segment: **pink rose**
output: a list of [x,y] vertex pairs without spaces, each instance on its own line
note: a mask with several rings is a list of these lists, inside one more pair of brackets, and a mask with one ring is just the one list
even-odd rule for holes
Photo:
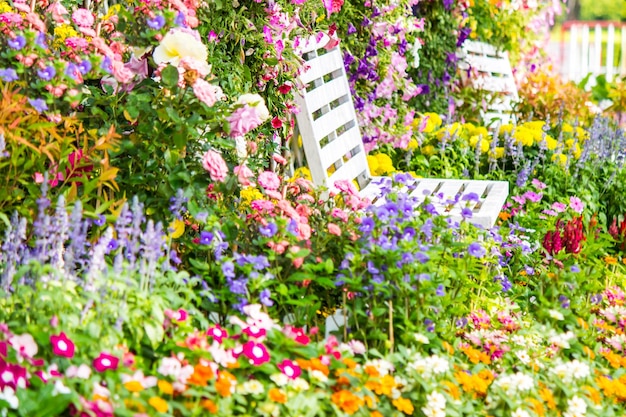
[[252,178],[254,174],[253,173],[247,166],[243,165],[244,166],[238,166],[234,168],[234,173],[237,175],[239,183],[243,186],[248,186],[253,185],[252,181],[250,181],[250,178]]
[[218,91],[217,87],[200,78],[198,78],[194,83],[192,87],[194,93],[199,100],[208,106],[211,107],[217,102],[218,98]]
[[72,19],[78,26],[83,27],[89,27],[93,26],[95,20],[93,14],[89,11],[83,8],[80,8],[74,11],[72,15]]
[[244,135],[261,124],[262,120],[255,107],[249,105],[245,105],[236,109],[227,119],[230,124],[231,132],[231,136],[235,137]]
[[226,178],[228,172],[228,168],[225,162],[220,153],[212,150],[208,150],[202,158],[202,167],[209,172],[210,176],[213,181],[224,182]]
[[328,229],[329,233],[337,236],[341,236],[342,232],[341,233],[341,228],[337,225],[333,223],[329,223],[328,225]]
[[258,177],[258,182],[264,189],[269,190],[277,190],[280,185],[280,180],[278,176],[274,172],[268,171],[263,171]]

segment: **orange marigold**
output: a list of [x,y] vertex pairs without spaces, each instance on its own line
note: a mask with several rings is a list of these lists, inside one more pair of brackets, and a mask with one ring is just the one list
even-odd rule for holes
[[410,400],[402,397],[400,397],[392,401],[392,404],[400,411],[408,415],[412,415],[414,409],[413,405]]
[[208,399],[203,399],[200,403],[201,407],[202,407],[210,413],[213,414],[217,414],[217,413],[219,409],[217,405],[212,400]]
[[155,396],[156,397],[151,397],[148,401],[149,404],[156,410],[161,413],[164,413],[168,411],[169,406],[167,402],[163,399]]
[[209,380],[213,379],[214,375],[212,368],[210,366],[199,363],[194,366],[194,373],[190,377],[187,382],[191,385],[206,386]]
[[364,404],[364,400],[351,392],[347,390],[342,390],[332,394],[331,401],[341,409],[341,410],[349,415],[356,413],[360,407]]
[[546,404],[549,409],[554,410],[556,409],[556,405],[552,391],[548,388],[543,387],[539,391],[539,395],[541,398]]
[[375,410],[370,413],[370,417],[384,417],[379,411]]
[[461,396],[461,393],[458,386],[453,382],[451,381],[444,381],[445,386],[446,385],[448,393],[456,400],[459,400]]
[[282,390],[277,388],[273,388],[268,391],[268,396],[270,400],[278,403],[285,404],[287,401],[287,397],[286,393]]
[[216,390],[221,397],[229,397],[234,391],[236,383],[236,378],[232,374],[227,371],[221,371],[218,376],[217,380],[215,384]]

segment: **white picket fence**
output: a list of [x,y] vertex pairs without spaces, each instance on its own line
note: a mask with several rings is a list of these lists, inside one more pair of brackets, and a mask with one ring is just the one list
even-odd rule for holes
[[[589,74],[598,75],[604,74],[609,82],[617,76],[626,76],[626,23],[612,22],[596,22],[570,21],[562,25],[560,52],[560,69],[564,78],[578,83]],[[616,41],[621,38],[621,42]],[[569,32],[569,40],[567,36]]]

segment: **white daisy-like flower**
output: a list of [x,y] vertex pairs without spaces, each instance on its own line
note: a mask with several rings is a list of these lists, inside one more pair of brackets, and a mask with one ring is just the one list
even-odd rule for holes
[[511,417],[530,417],[530,414],[526,411],[520,408],[517,408],[511,415]]
[[414,339],[419,343],[424,344],[428,344],[429,342],[429,341],[428,337],[420,333],[416,333],[414,336]]
[[245,382],[237,387],[237,391],[242,394],[248,394],[257,395],[261,394],[265,392],[264,386],[257,380],[253,379]]
[[549,316],[554,319],[561,321],[564,320],[564,317],[562,313],[556,310],[552,310],[549,310]]
[[426,407],[431,408],[441,409],[445,409],[446,405],[446,400],[444,396],[440,393],[436,391],[434,391],[429,394],[428,394],[426,399],[427,399]]
[[304,379],[299,377],[291,381],[290,386],[296,391],[305,391],[309,389],[310,387],[309,383],[305,380]]
[[310,372],[311,379],[312,378],[324,383],[328,381],[328,377],[322,372],[319,370],[315,369]]
[[287,376],[282,373],[271,374],[270,378],[277,386],[282,387],[288,384],[289,380]]
[[531,359],[527,351],[525,350],[519,350],[521,351],[517,351],[516,354],[517,358],[524,364],[527,365],[530,363]]
[[446,359],[436,355],[432,355],[427,361],[429,366],[431,370],[434,374],[443,374],[449,370],[449,363]]

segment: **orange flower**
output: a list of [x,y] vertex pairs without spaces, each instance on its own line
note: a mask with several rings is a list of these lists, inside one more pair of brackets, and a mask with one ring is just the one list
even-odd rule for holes
[[332,394],[331,401],[336,405],[344,412],[350,415],[354,414],[364,404],[364,400],[347,390],[342,390]]
[[286,393],[282,390],[277,388],[273,388],[268,391],[268,396],[270,400],[278,403],[285,404],[287,401],[287,397]]
[[448,392],[455,400],[459,400],[461,396],[461,395],[460,391],[458,387],[454,382],[450,381],[444,381],[445,386],[446,385]]
[[531,403],[533,411],[540,417],[543,417],[545,414],[545,409],[542,403],[538,400],[534,398],[527,398],[527,401]]
[[138,401],[131,399],[125,399],[124,402],[125,407],[130,410],[136,411],[140,413],[145,413],[145,407]]
[[539,391],[539,395],[541,398],[547,405],[549,409],[554,410],[556,409],[556,405],[552,391],[548,388],[543,387]]
[[615,257],[608,255],[606,256],[605,256],[604,260],[607,265],[615,265],[618,263],[618,259]]
[[501,211],[498,216],[500,220],[507,221],[511,216],[511,214],[509,212]]
[[209,399],[205,399],[200,402],[201,406],[210,413],[213,414],[217,414],[218,410],[218,406],[211,400]]
[[234,390],[236,383],[236,378],[230,373],[226,371],[221,371],[218,376],[217,380],[215,384],[216,390],[221,397],[227,397],[231,396]]
[[392,401],[392,404],[400,411],[406,414],[411,415],[413,414],[414,408],[410,400],[402,397],[400,397]]
[[596,356],[592,349],[587,346],[584,346],[583,348],[583,352],[593,360],[595,357]]
[[601,353],[602,356],[609,361],[610,365],[615,369],[620,368],[621,364],[621,356],[611,351],[606,351]]
[[172,384],[164,380],[160,380],[156,383],[160,391],[164,394],[169,395],[173,394],[174,390]]
[[600,405],[602,400],[601,396],[599,391],[594,388],[590,386],[584,386],[583,389],[587,390],[589,393],[589,397],[596,405]]
[[157,410],[158,412],[163,413],[167,412],[169,407],[167,402],[161,398],[154,396],[156,397],[151,397],[148,402],[151,406]]
[[380,375],[379,371],[378,370],[375,366],[371,365],[369,365],[364,368],[364,372],[371,377],[379,377]]
[[312,358],[311,360],[307,360],[299,358],[295,360],[301,368],[308,370],[317,370],[322,372],[326,376],[328,376],[330,372],[328,367],[322,363],[320,359],[316,358]]
[[452,345],[451,345],[447,342],[444,341],[443,344],[444,349],[451,355],[454,354],[454,350],[455,351]]
[[139,392],[144,390],[144,388],[140,382],[135,380],[130,380],[123,384],[126,389],[131,392]]
[[188,380],[188,383],[191,385],[206,386],[209,380],[211,380],[214,376],[213,370],[210,366],[199,363],[194,366],[194,372]]
[[349,369],[355,369],[357,364],[352,358],[346,358],[348,357],[344,358],[343,357],[342,361],[348,368]]
[[378,411],[375,410],[371,412],[370,417],[385,417]]

